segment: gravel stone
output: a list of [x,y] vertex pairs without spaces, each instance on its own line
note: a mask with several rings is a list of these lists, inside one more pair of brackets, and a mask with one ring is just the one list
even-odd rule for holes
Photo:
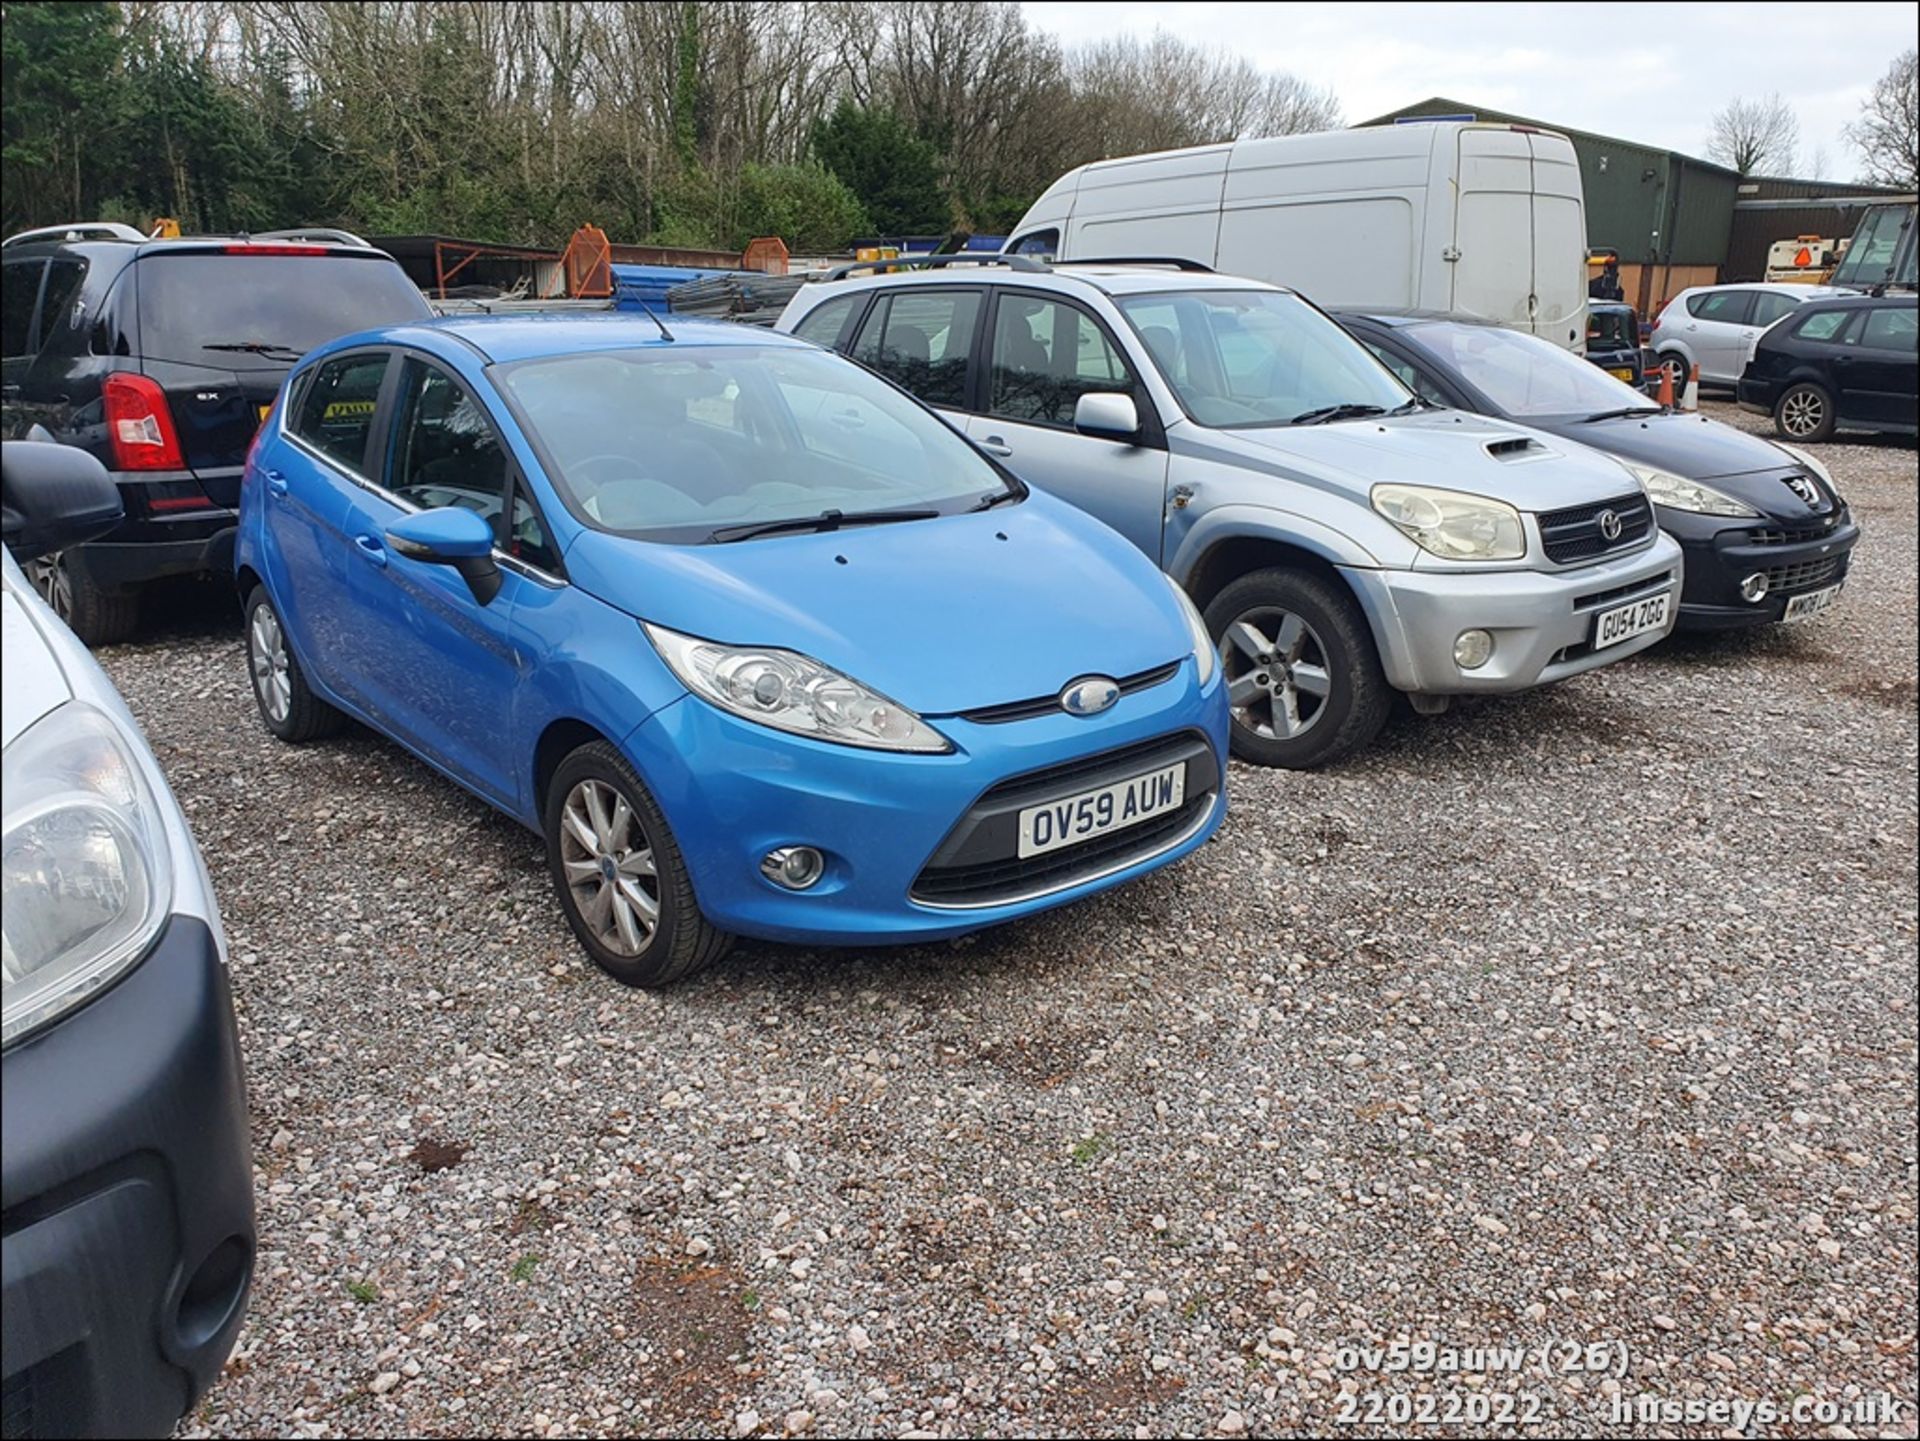
[[1187,863],[1095,901],[946,945],[830,952],[745,943],[714,971],[661,995],[621,989],[589,966],[554,905],[539,841],[365,730],[299,749],[271,742],[252,709],[235,610],[208,588],[156,592],[147,634],[100,656],[142,723],[202,843],[225,917],[256,1139],[259,1252],[251,1308],[228,1372],[180,1427],[182,1436],[735,1435],[744,1419],[825,1435],[1233,1434],[1331,1432],[1342,1394],[1448,1392],[1458,1378],[1342,1369],[1343,1348],[1427,1340],[1463,1346],[1624,1343],[1631,1365],[1617,1381],[1538,1369],[1473,1382],[1540,1397],[1539,1434],[1655,1434],[1607,1421],[1610,1396],[1843,1399],[1883,1392],[1916,1404],[1916,463],[1912,445],[1848,440],[1819,447],[1866,529],[1843,603],[1806,626],[1665,643],[1642,657],[1540,692],[1396,718],[1369,753],[1324,774],[1231,769],[1232,811],[1220,838]]

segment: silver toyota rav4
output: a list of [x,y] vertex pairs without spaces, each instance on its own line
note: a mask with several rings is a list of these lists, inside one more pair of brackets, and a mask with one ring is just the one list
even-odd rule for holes
[[1639,480],[1610,457],[1512,424],[1426,405],[1315,305],[1280,287],[1201,272],[1183,262],[1055,265],[1014,257],[860,276],[855,265],[796,294],[777,326],[852,356],[919,396],[1019,477],[1081,506],[1127,536],[1189,590],[1218,642],[1231,687],[1234,752],[1255,763],[1302,768],[1329,763],[1371,742],[1400,690],[1420,712],[1440,711],[1454,694],[1517,692],[1622,659],[1658,642],[1674,624],[1683,563],[1677,545],[1659,532]]

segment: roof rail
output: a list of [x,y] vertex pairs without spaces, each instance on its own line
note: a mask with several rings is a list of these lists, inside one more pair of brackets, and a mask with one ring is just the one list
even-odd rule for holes
[[258,241],[299,241],[343,244],[361,248],[373,248],[370,243],[356,234],[340,228],[319,226],[304,226],[253,234],[248,238]]
[[35,228],[6,237],[0,246],[10,246],[20,243],[50,240],[113,240],[139,242],[147,238],[143,233],[130,226],[115,222],[82,222]]
[[1053,267],[1106,265],[1155,266],[1170,267],[1183,272],[1214,274],[1214,267],[1187,258],[1167,256],[1116,256],[1112,257],[1075,257],[1070,260],[1054,260]]
[[825,281],[835,281],[861,271],[875,271],[885,268],[933,269],[954,265],[1003,266],[1019,272],[1044,273],[1052,267],[1034,256],[960,252],[944,255],[900,257],[859,261],[836,267],[821,278]]

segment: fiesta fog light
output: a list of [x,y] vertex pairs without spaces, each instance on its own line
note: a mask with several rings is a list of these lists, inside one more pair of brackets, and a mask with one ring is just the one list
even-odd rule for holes
[[1491,657],[1494,647],[1493,637],[1488,631],[1481,629],[1471,629],[1461,633],[1456,640],[1453,653],[1457,665],[1463,669],[1472,670],[1483,666]]
[[810,846],[780,847],[768,853],[761,863],[762,874],[784,888],[796,891],[808,889],[820,880],[825,870],[824,857],[820,851]]
[[1740,585],[1740,592],[1744,599],[1751,603],[1757,603],[1765,597],[1769,589],[1768,577],[1763,573],[1757,572],[1745,578]]

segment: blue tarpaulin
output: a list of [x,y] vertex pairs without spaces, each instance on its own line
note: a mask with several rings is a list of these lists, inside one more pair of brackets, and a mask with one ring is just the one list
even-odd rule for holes
[[667,291],[674,286],[690,281],[738,274],[737,271],[674,266],[615,263],[610,268],[614,290],[614,304],[617,309],[639,310],[643,304],[661,312],[668,310]]

